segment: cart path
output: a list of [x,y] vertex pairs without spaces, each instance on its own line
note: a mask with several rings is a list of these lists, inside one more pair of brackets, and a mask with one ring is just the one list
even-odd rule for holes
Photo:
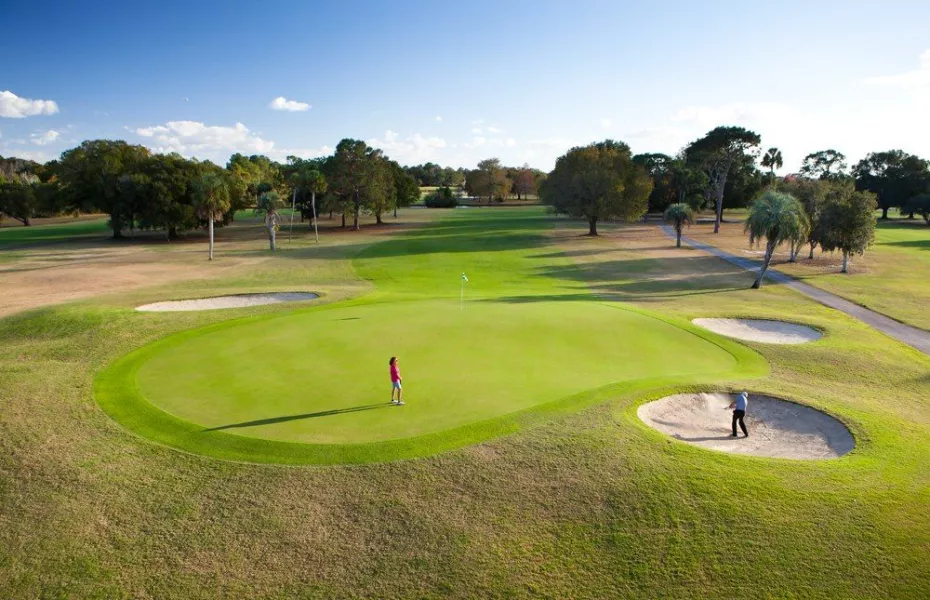
[[[902,323],[831,293],[802,282],[782,273],[769,269],[764,276],[769,280],[785,285],[824,305],[842,312],[876,329],[889,336],[918,350],[926,355],[930,356],[930,332]],[[749,271],[758,273],[760,265],[752,260],[740,257],[710,245],[692,239],[683,235],[681,239],[684,244],[713,255]],[[674,229],[667,225],[659,225],[669,238],[675,239],[676,235]]]

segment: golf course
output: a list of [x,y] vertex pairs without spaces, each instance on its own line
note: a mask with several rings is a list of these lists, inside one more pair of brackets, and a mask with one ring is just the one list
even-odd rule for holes
[[[20,289],[41,284],[41,272],[84,277],[89,290],[102,268],[124,287],[2,319],[3,428],[1,568],[3,596],[126,597],[209,598],[219,593],[285,598],[295,589],[310,597],[628,596],[757,598],[762,588],[769,597],[911,598],[928,588],[930,422],[926,410],[929,358],[863,324],[776,284],[750,291],[753,274],[691,248],[678,249],[656,225],[602,224],[600,237],[588,237],[585,224],[549,215],[540,207],[401,212],[396,225],[344,233],[324,220],[319,245],[305,225],[272,256],[254,218],[243,217],[224,232],[217,261],[194,273],[187,265],[203,261],[203,243],[113,246],[99,239],[20,245],[1,268]],[[645,404],[679,395],[741,391],[799,404],[841,423],[855,442],[852,451],[828,460],[801,460],[727,453],[729,413],[720,408],[719,433],[695,444],[652,428],[636,412]],[[789,345],[737,341],[694,325],[697,318],[775,319],[804,325],[822,334],[812,342]],[[134,308],[152,302],[274,291],[314,291],[317,300],[220,310],[140,312]],[[387,362],[399,356],[406,405],[391,405]],[[143,267],[156,279],[164,269],[174,276],[140,286],[125,272]],[[734,555],[753,565],[751,580],[734,586]],[[765,436],[773,424],[749,420],[751,430]]]
[[0,600],[930,600],[930,1],[892,0],[888,3],[588,2],[349,2],[0,2],[0,45],[7,51],[0,88]]
[[[748,349],[679,320],[602,301],[591,294],[567,294],[552,281],[534,275],[534,271],[569,265],[566,257],[534,257],[533,246],[541,244],[545,218],[511,210],[492,219],[457,213],[424,232],[410,232],[363,250],[353,261],[358,274],[376,287],[359,300],[228,322],[178,334],[144,347],[123,358],[97,379],[98,398],[116,419],[150,437],[193,452],[241,460],[320,463],[377,461],[426,455],[517,430],[521,425],[598,401],[600,394],[662,383],[686,383],[764,374],[764,361]],[[385,402],[387,358],[401,356],[408,383],[408,407],[400,411]],[[275,369],[256,371],[252,366],[257,357],[273,357]],[[208,355],[218,366],[204,371],[199,359]],[[470,275],[461,291],[459,273],[465,269]],[[669,365],[668,353],[681,357]]]

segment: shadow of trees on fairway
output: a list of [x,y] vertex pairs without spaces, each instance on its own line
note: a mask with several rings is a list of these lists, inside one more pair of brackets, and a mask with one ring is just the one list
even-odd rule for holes
[[[884,242],[879,245],[890,246],[902,248],[911,248],[930,251],[930,236],[927,240],[922,240],[899,241],[895,242]],[[929,237],[930,235],[930,227],[927,227],[928,235]]]
[[694,257],[650,258],[605,261],[582,264],[546,266],[537,270],[539,275],[579,284],[575,288],[586,287],[596,296],[608,296],[641,300],[653,297],[659,299],[663,297],[727,292],[748,289],[754,276],[735,267],[730,267],[718,258],[710,256],[692,256]]
[[[288,249],[286,242],[282,244],[277,257],[308,260],[323,260],[337,258],[395,258],[442,253],[488,252],[542,248],[553,243],[543,234],[554,226],[555,221],[551,216],[515,215],[495,214],[475,218],[445,221],[428,227],[405,230],[399,236],[379,240],[318,246],[314,245]],[[237,256],[267,256],[268,251],[263,249],[232,251]]]
[[393,405],[386,403],[379,403],[338,409],[334,409],[309,413],[274,417],[219,426],[210,428],[205,428],[203,431],[207,432],[274,424],[292,421],[323,417],[377,409],[382,408],[386,408]]

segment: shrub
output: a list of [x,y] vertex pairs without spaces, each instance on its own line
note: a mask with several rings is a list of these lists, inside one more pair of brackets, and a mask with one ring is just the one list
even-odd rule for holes
[[445,186],[438,189],[433,193],[426,197],[424,202],[427,208],[455,208],[458,203],[450,188]]

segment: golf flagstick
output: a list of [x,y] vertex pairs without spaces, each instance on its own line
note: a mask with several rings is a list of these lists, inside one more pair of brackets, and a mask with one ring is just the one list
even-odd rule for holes
[[465,286],[468,281],[467,277],[466,277],[465,273],[462,273],[461,280],[460,308],[460,310],[464,310]]

